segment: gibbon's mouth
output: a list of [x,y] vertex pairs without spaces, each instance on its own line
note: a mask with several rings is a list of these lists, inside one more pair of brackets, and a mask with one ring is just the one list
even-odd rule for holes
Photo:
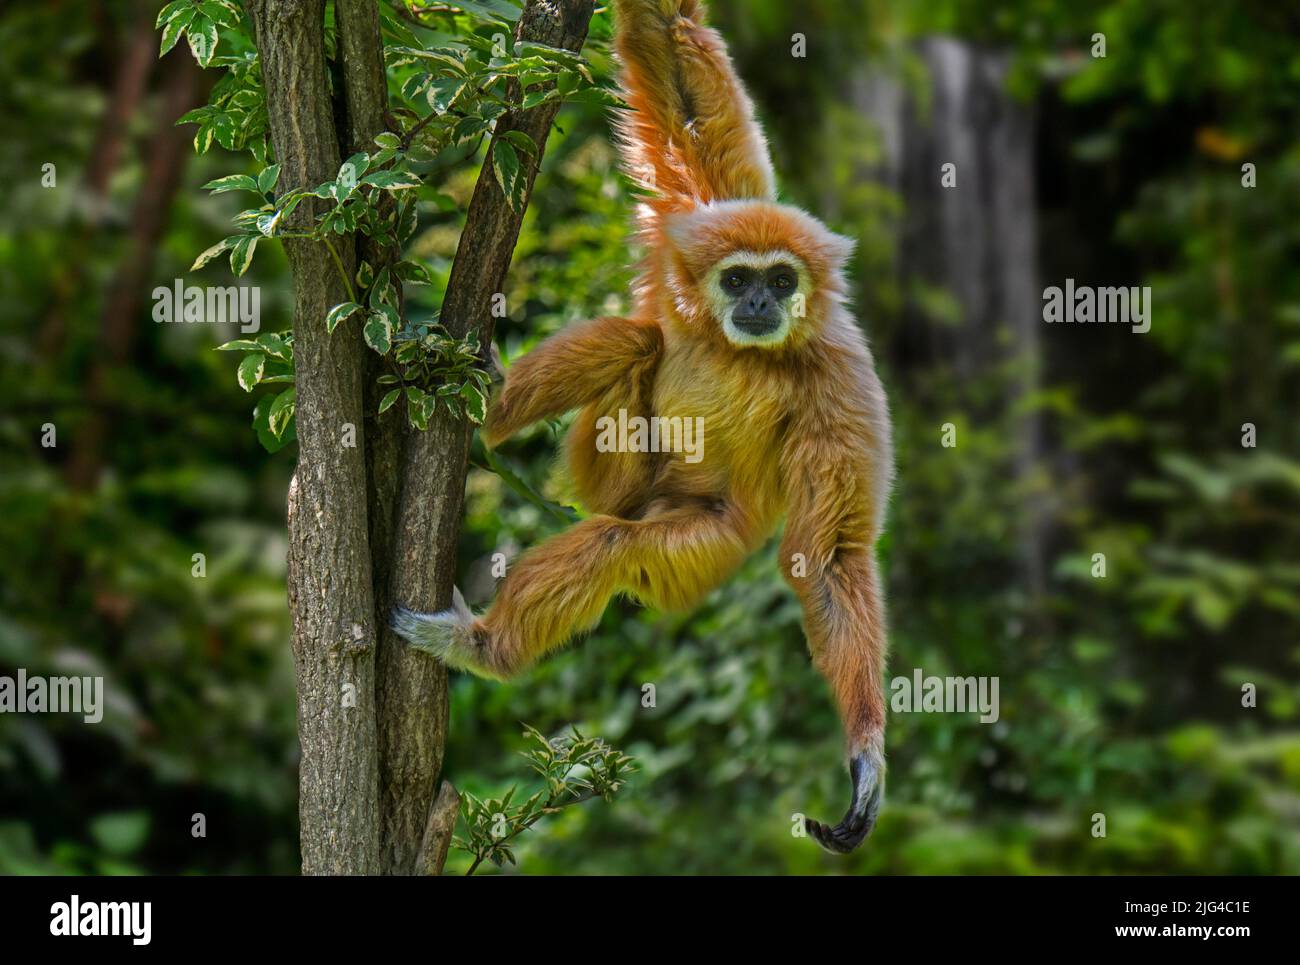
[[732,321],[736,328],[747,335],[761,336],[773,333],[780,327],[781,320],[733,315]]

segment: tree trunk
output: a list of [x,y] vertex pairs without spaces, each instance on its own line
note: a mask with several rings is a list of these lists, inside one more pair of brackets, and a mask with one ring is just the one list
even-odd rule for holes
[[[441,664],[413,651],[387,629],[380,642],[380,753],[386,781],[385,856],[395,874],[430,865],[429,852],[445,851],[445,842],[423,841],[441,763],[446,717],[446,670]],[[472,432],[470,426],[440,410],[424,433],[407,429],[389,599],[421,612],[448,608],[455,576],[460,519]],[[506,113],[498,122],[496,136],[515,129],[527,131],[539,148],[537,161],[529,163],[524,202],[517,211],[510,208],[487,162],[480,172],[452,269],[439,320],[457,337],[477,326],[485,355],[493,333],[492,296],[502,290],[538,167],[559,103],[553,101],[527,111]],[[592,0],[533,0],[525,6],[515,36],[577,52],[584,43],[593,8]]]
[[[284,240],[295,286],[293,315],[298,465],[289,493],[289,591],[298,692],[298,716],[301,750],[299,810],[303,873],[379,873],[378,784],[374,690],[376,620],[368,534],[362,389],[366,348],[356,340],[329,337],[323,321],[330,307],[348,298],[326,247],[308,240]],[[342,160],[325,74],[324,0],[258,0],[251,5],[281,188],[309,188],[334,179]],[[317,211],[315,198],[295,210],[290,230],[306,230]],[[351,252],[342,252],[345,270],[352,272]],[[354,445],[345,445],[345,429],[351,425]]]
[[[360,339],[325,334],[326,311],[346,297],[326,249],[311,242],[285,240],[295,284],[294,316],[299,464],[290,494],[290,597],[299,692],[301,833],[304,873],[439,873],[456,819],[457,793],[440,778],[447,721],[447,677],[440,662],[410,650],[386,625],[394,602],[425,611],[449,606],[472,430],[467,423],[440,412],[424,433],[408,428],[400,406],[363,422],[377,407],[374,360]],[[374,135],[387,129],[387,97],[377,4],[372,0],[336,0],[338,111],[327,96],[323,0],[256,0],[251,4],[282,191],[332,181],[345,153],[372,148]],[[486,348],[492,336],[491,297],[503,287],[523,213],[510,209],[486,164],[475,190],[444,302],[442,320],[455,335],[477,325]],[[528,0],[516,36],[576,51],[584,44],[593,0]],[[559,104],[553,102],[499,119],[498,130],[525,129],[542,149]],[[350,273],[359,257],[378,267],[400,257],[363,238],[342,254]],[[295,229],[305,228],[314,213],[305,201],[295,213]],[[343,427],[354,425],[356,449],[343,446]],[[541,159],[528,163],[528,194]]]

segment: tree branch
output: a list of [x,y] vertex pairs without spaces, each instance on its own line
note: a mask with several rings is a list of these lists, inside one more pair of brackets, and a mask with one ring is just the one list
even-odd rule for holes
[[[426,432],[407,431],[400,467],[401,491],[397,502],[389,593],[391,601],[425,612],[449,607],[456,570],[459,533],[472,427],[441,408]],[[380,746],[386,783],[386,848],[392,848],[391,858],[410,868],[414,863],[427,825],[434,782],[440,773],[447,711],[446,670],[441,663],[413,650],[387,629],[380,638]],[[511,129],[527,130],[540,150],[529,160],[524,201],[517,211],[511,208],[492,175],[489,153],[480,174],[457,250],[440,318],[459,336],[477,324],[486,347],[492,333],[491,295],[502,289],[541,156],[559,104],[552,101],[531,110],[506,114],[498,123],[497,136]],[[528,0],[515,37],[577,51],[583,46],[593,8],[592,0]],[[393,792],[405,788],[400,801]],[[449,839],[454,822],[444,830]]]

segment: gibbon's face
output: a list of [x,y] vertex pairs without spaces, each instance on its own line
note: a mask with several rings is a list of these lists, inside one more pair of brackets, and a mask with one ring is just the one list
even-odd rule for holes
[[796,208],[762,201],[730,201],[705,204],[673,216],[664,226],[673,257],[668,266],[668,286],[673,305],[690,332],[741,349],[772,349],[798,346],[813,336],[844,298],[846,289],[842,271],[853,243],[831,232],[813,217]]
[[721,322],[723,333],[730,342],[740,346],[779,345],[787,340],[796,318],[806,311],[807,291],[799,291],[807,272],[801,260],[792,253],[784,251],[755,252],[737,251],[718,262],[709,273],[706,286],[715,319]]

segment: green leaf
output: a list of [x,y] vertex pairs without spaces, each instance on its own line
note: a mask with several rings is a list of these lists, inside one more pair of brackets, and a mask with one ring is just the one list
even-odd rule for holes
[[513,5],[505,0],[455,0],[454,5],[465,11],[488,21],[512,24],[519,19],[521,12],[518,6]]
[[517,211],[522,207],[523,180],[520,162],[516,152],[509,142],[498,139],[493,146],[493,170],[497,180],[511,208]]
[[242,360],[237,371],[237,379],[240,386],[247,392],[251,392],[261,379],[265,368],[266,355],[259,351],[251,353]]
[[410,201],[408,196],[406,201],[399,205],[398,216],[398,235],[400,241],[405,242],[414,234],[418,226],[418,211],[416,205]]
[[293,387],[279,394],[272,404],[268,413],[268,429],[277,439],[281,439],[295,413],[295,405],[296,391]]
[[365,341],[373,350],[382,355],[387,354],[391,347],[392,325],[383,314],[377,312],[370,315],[363,331]]
[[200,66],[207,67],[215,54],[218,42],[218,31],[216,25],[205,16],[199,15],[192,20],[186,31],[187,38],[192,54]]
[[256,226],[258,230],[263,236],[270,237],[274,235],[283,216],[283,212],[279,210],[259,215],[256,220]]
[[200,123],[207,119],[214,113],[214,109],[209,105],[208,105],[188,111],[175,121],[176,126],[192,123]]
[[408,419],[413,426],[422,431],[427,430],[429,414],[428,398],[424,392],[417,387],[409,386],[406,391],[408,403]]
[[230,259],[230,265],[236,277],[242,276],[251,263],[258,239],[258,235],[244,235],[238,237],[231,250]]
[[189,16],[193,17],[193,7],[192,0],[173,0],[162,7],[157,16],[155,23],[155,29],[162,27],[164,23],[168,22],[185,11],[191,11]]
[[[370,309],[379,310],[384,303],[395,301],[390,291],[390,269],[385,267],[380,269],[370,290],[367,302]],[[395,313],[391,319],[395,325],[398,321]]]
[[396,190],[421,186],[423,182],[416,176],[408,172],[387,170],[373,172],[362,178],[360,183],[377,187],[386,190]]
[[469,420],[475,425],[482,425],[486,417],[487,400],[483,393],[472,382],[466,382],[460,386],[459,395],[464,403],[464,411]]
[[234,120],[229,114],[221,114],[214,117],[212,124],[213,133],[217,142],[228,150],[235,150],[235,142],[238,131]]
[[362,306],[351,300],[337,305],[330,309],[326,317],[327,332],[332,333],[340,323],[362,308]]
[[228,342],[216,347],[215,351],[261,351],[262,348],[257,341],[246,339],[237,339]]
[[228,0],[206,0],[199,6],[204,15],[215,22],[227,27],[237,27],[239,22],[239,15],[238,8]]
[[438,114],[446,114],[456,101],[470,85],[469,79],[464,77],[439,77],[432,81],[426,95],[429,106]]
[[517,149],[522,151],[530,157],[535,157],[537,154],[537,146],[529,134],[520,130],[512,130],[502,133],[501,137],[509,142]]
[[239,190],[244,190],[256,193],[264,193],[260,190],[258,181],[247,175],[237,174],[216,179],[203,185],[203,189],[215,194]]
[[273,333],[268,333],[257,336],[256,342],[267,354],[279,359],[287,361],[291,358],[289,345],[285,341],[281,335]]
[[427,49],[409,46],[394,46],[387,48],[386,52],[391,56],[390,65],[394,63],[409,63],[419,60],[437,64],[456,73],[463,75],[467,73],[466,65],[448,49]]
[[196,132],[194,138],[193,142],[196,153],[203,154],[209,150],[213,141],[215,132],[213,124],[209,121],[202,124]]
[[427,267],[420,263],[408,260],[404,260],[394,266],[394,273],[403,280],[413,284],[427,285],[432,284],[434,280],[431,273]]
[[374,143],[381,148],[394,150],[400,147],[401,143],[401,138],[395,133],[385,131],[375,136]]
[[474,116],[468,116],[458,120],[452,129],[450,137],[450,142],[455,145],[461,144],[480,136],[489,129],[489,122],[480,117]]
[[159,57],[163,56],[174,47],[193,16],[192,12],[189,16],[181,15],[168,21],[162,32],[160,44]]
[[559,91],[555,88],[535,90],[526,93],[522,102],[522,108],[526,110],[534,108],[559,96]]
[[401,393],[401,389],[397,388],[390,391],[384,396],[379,405],[377,413],[382,414],[396,402]]
[[355,276],[355,280],[358,286],[363,289],[367,289],[372,285],[374,277],[373,268],[368,262],[363,260],[357,269]]
[[258,402],[253,412],[253,420],[252,424],[259,441],[265,450],[270,453],[275,453],[296,439],[296,425],[291,421],[284,432],[278,437],[271,432],[269,426],[269,413],[274,401],[274,397],[270,395],[264,395]]
[[232,237],[228,237],[207,249],[198,256],[190,267],[190,271],[197,271],[228,249],[235,243],[236,239]]
[[494,473],[502,479],[505,485],[526,501],[539,508],[566,526],[581,519],[576,510],[547,499],[535,490],[491,450],[487,449],[476,436],[473,446],[472,460],[476,466]]
[[256,184],[257,188],[261,193],[266,194],[270,193],[276,185],[280,176],[281,165],[277,163],[266,168],[258,174]]
[[396,330],[400,325],[400,317],[396,309],[390,305],[385,303],[381,303],[374,307],[374,311],[383,317],[389,328],[390,333]]
[[369,167],[369,154],[362,152],[358,152],[343,162],[336,177],[336,182],[342,190],[338,193],[340,197],[347,197],[356,186],[359,180]]

